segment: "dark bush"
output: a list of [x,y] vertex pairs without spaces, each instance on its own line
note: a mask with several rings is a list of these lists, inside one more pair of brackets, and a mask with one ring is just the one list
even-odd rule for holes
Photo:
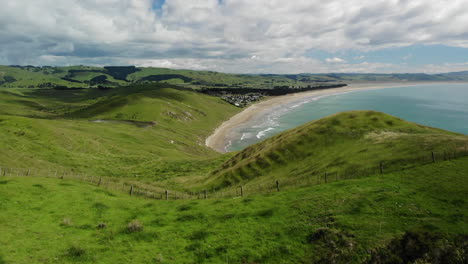
[[187,211],[191,209],[191,206],[189,205],[183,205],[179,206],[177,210],[180,211]]
[[103,229],[107,228],[107,224],[102,222],[100,223],[95,227],[98,229]]
[[358,255],[357,244],[354,239],[354,236],[344,231],[325,228],[319,228],[313,233],[307,236],[307,240],[314,248],[312,259],[312,263],[352,263],[354,258]]
[[79,258],[84,256],[86,252],[85,251],[84,249],[78,246],[72,246],[67,250],[66,255],[73,258]]
[[202,230],[198,230],[200,231],[196,231],[189,236],[189,239],[194,240],[205,240],[210,234],[209,232]]
[[274,215],[274,209],[266,209],[258,212],[258,216],[263,217],[270,217]]
[[439,233],[423,231],[406,231],[402,237],[393,239],[387,246],[373,250],[367,263],[378,264],[428,263],[437,264],[468,263],[468,235],[461,235],[451,236],[443,235]]

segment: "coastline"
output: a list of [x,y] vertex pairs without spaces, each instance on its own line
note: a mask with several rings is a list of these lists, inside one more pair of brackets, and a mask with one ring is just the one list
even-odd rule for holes
[[345,87],[329,89],[316,90],[273,97],[267,99],[251,105],[239,113],[233,116],[218,127],[215,130],[205,141],[205,145],[213,149],[218,152],[223,153],[227,153],[226,147],[235,135],[234,129],[258,116],[262,115],[266,111],[274,107],[279,107],[309,98],[313,97],[331,95],[339,93],[389,88],[404,87],[409,86],[438,84],[449,83],[457,83],[455,82],[400,82],[398,83],[352,83]]

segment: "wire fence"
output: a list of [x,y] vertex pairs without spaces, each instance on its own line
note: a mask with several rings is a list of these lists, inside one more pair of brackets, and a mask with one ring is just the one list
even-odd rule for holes
[[305,176],[289,178],[283,178],[266,183],[238,185],[229,187],[219,188],[213,188],[195,191],[184,191],[170,190],[162,186],[148,185],[137,181],[133,181],[111,177],[95,176],[68,171],[16,168],[0,167],[0,176],[7,176],[12,177],[19,176],[56,178],[61,179],[76,180],[89,183],[95,186],[110,190],[125,192],[129,195],[161,200],[198,199],[213,199],[243,197],[250,195],[271,193],[294,187],[303,187],[329,183],[344,180],[355,179],[375,175],[394,172],[429,164],[468,156],[468,149],[466,147],[440,152],[430,152],[416,157],[401,159],[391,159],[382,161],[377,164],[371,164],[367,167],[361,168],[350,168],[342,170],[336,169],[328,171],[318,172],[312,172]]

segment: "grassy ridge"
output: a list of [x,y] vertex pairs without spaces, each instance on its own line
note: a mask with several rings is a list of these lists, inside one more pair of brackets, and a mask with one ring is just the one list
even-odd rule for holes
[[309,123],[282,133],[264,141],[248,147],[227,161],[214,172],[208,183],[217,187],[229,186],[235,184],[272,182],[276,179],[283,179],[298,178],[319,173],[338,173],[343,174],[375,168],[376,170],[382,160],[388,168],[394,164],[403,164],[412,165],[412,159],[424,155],[430,156],[431,151],[440,152],[447,150],[462,149],[468,145],[468,137],[463,135],[428,127],[405,121],[387,114],[371,111],[352,111],[337,114]]
[[[252,196],[237,199],[178,201],[158,201],[132,198],[125,194],[110,192],[78,182],[46,178],[0,177],[0,245],[0,260],[4,263],[212,263],[315,263],[334,261],[338,263],[362,263],[368,258],[370,249],[386,245],[390,239],[400,235],[407,230],[421,229],[444,234],[467,234],[468,208],[466,204],[468,158],[427,165],[401,172],[281,192],[265,196]],[[140,224],[135,226],[134,221],[130,232],[127,226],[136,218]]]
[[190,88],[209,87],[224,87],[229,86],[234,87],[271,88],[274,86],[307,86],[315,81],[309,80],[299,81],[295,78],[284,75],[259,75],[237,74],[230,74],[207,71],[178,70],[163,68],[139,68],[129,69],[129,67],[120,70],[106,68],[83,66],[61,67],[34,67],[24,66],[20,67],[0,66],[0,87],[15,88],[34,88],[49,83],[55,85],[73,87],[81,87],[86,88],[100,85],[110,87],[124,86],[135,83],[160,82],[183,85]]
[[171,84],[176,84],[191,88],[209,87],[213,88],[220,87],[243,88],[272,88],[276,86],[303,87],[310,85],[318,85],[357,82],[396,82],[419,81],[468,81],[468,72],[460,72],[441,74],[351,74],[288,74],[284,75],[276,74],[229,74],[210,71],[180,70],[161,68],[137,68],[133,66],[121,67],[106,67],[72,66],[66,67],[0,66],[0,87],[17,88],[28,88],[61,86],[86,88],[100,86],[115,87],[138,83],[165,82]]

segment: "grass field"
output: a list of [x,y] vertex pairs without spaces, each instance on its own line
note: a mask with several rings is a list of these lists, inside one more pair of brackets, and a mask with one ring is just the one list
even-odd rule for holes
[[260,263],[317,263],[334,261],[338,263],[363,263],[369,256],[369,250],[387,245],[392,238],[401,236],[406,230],[424,230],[450,236],[457,234],[467,234],[468,207],[466,206],[468,158],[441,162],[399,172],[293,190],[267,195],[256,195],[245,198],[197,200],[161,201],[130,197],[125,194],[111,192],[79,182],[47,178],[19,177],[0,177],[0,245],[0,263]]

